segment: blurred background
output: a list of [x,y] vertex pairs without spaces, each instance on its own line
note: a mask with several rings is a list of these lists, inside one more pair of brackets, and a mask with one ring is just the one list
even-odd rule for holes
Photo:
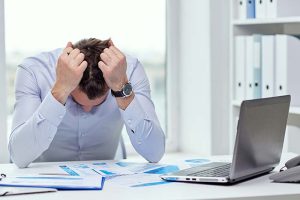
[[[8,136],[10,132],[12,116],[15,99],[14,94],[14,85],[16,69],[17,65],[26,57],[31,56],[43,51],[49,51],[58,48],[63,48],[69,40],[74,43],[84,38],[94,37],[100,39],[106,39],[111,38],[117,46],[125,53],[137,57],[141,62],[145,68],[149,79],[152,91],[152,97],[155,104],[157,113],[163,129],[166,130],[166,110],[165,106],[166,96],[166,81],[165,77],[166,65],[166,2],[163,0],[143,1],[135,0],[128,0],[124,1],[118,0],[88,0],[84,2],[67,0],[62,1],[58,0],[45,1],[31,0],[26,1],[10,0],[5,0],[4,3],[5,16],[6,71],[7,111],[7,128]],[[131,146],[127,135],[124,130],[124,137],[130,153]]]
[[[233,150],[239,111],[241,101],[250,98],[246,95],[246,60],[239,63],[246,54],[245,45],[242,50],[237,50],[237,38],[244,41],[248,38],[253,46],[254,37],[276,36],[283,33],[288,39],[294,35],[300,35],[300,16],[299,9],[294,12],[283,12],[291,16],[280,16],[280,12],[276,13],[262,13],[269,9],[260,9],[256,16],[249,9],[260,5],[244,6],[251,1],[241,0],[89,0],[82,1],[60,0],[0,0],[0,162],[8,162],[7,143],[11,126],[11,119],[14,102],[14,82],[17,65],[26,57],[40,52],[64,47],[68,41],[75,42],[83,38],[95,37],[101,39],[111,38],[122,51],[138,58],[144,66],[150,81],[152,96],[161,125],[166,135],[166,153],[181,152],[206,156],[208,155],[231,154]],[[300,104],[291,106],[285,143],[284,151],[300,153],[300,148],[298,144],[300,140]],[[129,141],[126,133],[123,133],[128,154],[132,156],[137,155]],[[285,70],[295,70],[293,74],[299,74],[299,64],[292,68],[287,66]],[[243,88],[237,88],[237,84],[240,74],[243,78]],[[274,56],[260,54],[259,58],[271,60]],[[287,52],[280,52],[275,57],[288,56]],[[299,90],[294,90],[291,97],[300,95]],[[265,48],[265,52],[275,52],[274,48]],[[277,91],[273,90],[272,96],[277,96]],[[300,84],[298,78],[293,84]],[[238,91],[242,91],[242,96],[238,96]],[[295,43],[300,43],[299,36]],[[265,68],[260,66],[261,73]],[[277,10],[282,9],[273,5]],[[284,64],[289,65],[289,60]],[[261,85],[260,90],[265,90]],[[237,73],[244,70],[242,74]]]

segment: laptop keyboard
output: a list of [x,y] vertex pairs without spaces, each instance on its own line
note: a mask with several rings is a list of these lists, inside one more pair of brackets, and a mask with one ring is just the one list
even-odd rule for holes
[[191,176],[202,177],[227,177],[229,176],[231,163],[226,163],[216,162],[212,162],[214,163],[210,163],[203,165],[183,170],[180,171],[175,174],[179,175]]
[[[207,177],[225,177],[229,176],[230,170],[230,163],[222,163],[221,165],[213,166],[212,167],[208,169],[204,169],[200,171],[196,172],[195,172],[188,174],[188,176],[192,176]],[[212,165],[217,164],[215,163],[211,163]],[[203,169],[203,166],[202,167]]]

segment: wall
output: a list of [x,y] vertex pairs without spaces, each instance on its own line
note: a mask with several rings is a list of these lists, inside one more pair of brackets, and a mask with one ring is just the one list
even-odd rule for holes
[[226,154],[228,150],[228,108],[229,104],[228,85],[228,41],[229,37],[228,28],[229,27],[228,20],[229,20],[228,11],[229,5],[228,0],[223,1],[217,0],[180,0],[179,2],[179,31],[177,43],[179,50],[179,56],[178,60],[179,64],[179,84],[178,97],[180,100],[180,109],[179,120],[180,124],[179,131],[179,150],[185,152],[196,153],[200,155],[221,154]]
[[211,69],[210,73],[211,79],[211,105],[212,121],[211,125],[212,137],[212,154],[217,155],[229,153],[229,120],[228,118],[230,110],[229,108],[230,104],[229,85],[229,16],[229,9],[230,5],[229,0],[210,0],[210,19],[211,23],[210,30],[211,41],[210,39],[211,51],[210,55],[211,63]]
[[181,85],[179,95],[181,106],[180,122],[181,124],[179,144],[181,151],[204,154],[211,154],[211,114],[210,110],[211,106],[211,95],[210,84],[211,80],[210,75],[210,37],[209,0],[180,0],[180,36],[178,42],[180,51],[179,72]]
[[4,0],[0,0],[0,73],[0,124],[0,163],[3,163],[8,162],[7,138],[6,119],[6,104],[6,83],[5,56],[5,52],[4,31]]

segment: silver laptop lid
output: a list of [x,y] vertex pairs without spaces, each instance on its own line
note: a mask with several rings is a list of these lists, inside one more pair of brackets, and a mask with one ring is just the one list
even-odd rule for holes
[[291,98],[289,94],[285,96],[275,97],[243,101],[241,105],[236,138],[231,169],[229,178],[234,179],[247,176],[253,174],[275,167],[279,163],[282,151],[285,132],[289,110],[290,100]]

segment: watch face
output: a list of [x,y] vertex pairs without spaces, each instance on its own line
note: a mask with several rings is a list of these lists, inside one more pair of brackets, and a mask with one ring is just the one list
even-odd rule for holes
[[130,83],[128,83],[124,85],[123,92],[125,96],[126,96],[130,95],[132,91],[132,87]]

